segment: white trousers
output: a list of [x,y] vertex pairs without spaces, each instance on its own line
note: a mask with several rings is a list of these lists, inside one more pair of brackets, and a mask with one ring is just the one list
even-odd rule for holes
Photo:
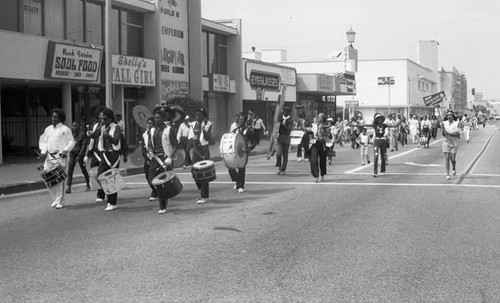
[[[44,163],[43,170],[44,172],[48,172],[52,170],[58,166],[61,165],[66,172],[67,159],[59,158],[55,159],[48,153]],[[48,188],[50,195],[54,202],[58,203],[63,204],[64,200],[65,180],[56,185]]]

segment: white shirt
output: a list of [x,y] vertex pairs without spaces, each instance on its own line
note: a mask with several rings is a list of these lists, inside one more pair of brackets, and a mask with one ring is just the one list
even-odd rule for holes
[[186,123],[182,123],[179,127],[177,135],[177,139],[179,142],[182,137],[188,138],[190,129],[191,128],[191,124],[189,122],[186,126]]
[[254,124],[254,129],[259,129],[263,128],[265,131],[265,127],[262,119],[257,119]]
[[61,153],[64,151],[69,152],[74,148],[75,142],[71,129],[62,123],[58,123],[55,127],[52,125],[48,126],[40,137],[39,143],[39,147],[42,154],[51,153]]

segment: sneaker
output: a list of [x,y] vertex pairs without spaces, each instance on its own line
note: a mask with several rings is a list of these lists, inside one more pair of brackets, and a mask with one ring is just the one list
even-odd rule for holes
[[373,177],[377,177],[377,172],[374,172]]
[[370,160],[368,160],[367,163],[370,164]]
[[67,189],[66,189],[65,193],[67,194],[71,194],[71,189],[69,188]]
[[62,209],[63,208],[63,204],[61,203],[57,203],[55,207],[57,209]]
[[202,198],[200,198],[199,200],[198,198],[197,204],[202,204],[206,203],[206,199]]
[[324,180],[324,176],[321,176],[321,179],[320,179],[322,183]]
[[244,191],[244,189],[243,188],[239,188],[238,191],[238,193],[243,193]]
[[286,175],[286,171],[280,171],[280,175]]
[[151,196],[149,199],[149,201],[153,201],[157,200],[157,197]]
[[[187,169],[189,167],[185,165],[182,166],[183,169]],[[161,209],[160,211],[162,211]]]
[[95,201],[95,203],[100,203],[105,201],[105,200],[101,198],[97,198]]
[[385,175],[385,172],[381,172],[380,175],[383,176]]
[[301,162],[303,159],[304,158],[300,157],[297,159],[297,162]]
[[363,163],[362,161],[361,166],[365,165],[364,161]]
[[111,211],[116,209],[117,207],[116,205],[108,204],[108,205],[105,209],[105,211]]
[[454,169],[452,172],[453,177],[454,176],[456,175],[456,171]]
[[317,177],[315,177],[314,180],[317,184],[319,182],[319,178]]
[[310,160],[308,158],[304,158],[305,163],[306,162]]
[[233,188],[235,191],[237,189],[237,185],[234,185]]
[[56,207],[57,204],[59,204],[58,201],[54,201],[51,205],[51,207]]
[[158,209],[158,214],[164,214],[168,211],[165,209],[160,209],[159,211]]
[[450,180],[450,175],[447,175],[446,178],[448,180]]
[[92,189],[91,185],[89,184],[87,184],[86,189],[86,191],[91,191]]

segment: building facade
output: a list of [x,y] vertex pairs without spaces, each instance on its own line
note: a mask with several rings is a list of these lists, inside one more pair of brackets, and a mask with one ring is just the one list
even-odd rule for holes
[[[196,0],[109,0],[3,0],[0,4],[0,92],[2,145],[0,151],[0,164],[4,155],[25,153],[38,146],[38,138],[50,121],[50,111],[57,106],[66,112],[68,126],[74,121],[79,121],[83,124],[91,124],[95,118],[95,111],[100,106],[105,105],[124,117],[127,138],[130,146],[137,144],[137,135],[141,132],[132,115],[132,109],[137,105],[143,105],[151,110],[158,103],[168,103],[175,99],[190,99],[203,101],[214,123],[215,135],[219,134],[227,127],[231,112],[241,109],[241,93],[237,89],[237,84],[241,83],[241,21],[212,22],[201,18],[201,0]],[[109,20],[109,36],[106,32],[106,20]],[[216,79],[221,85],[213,85]]]

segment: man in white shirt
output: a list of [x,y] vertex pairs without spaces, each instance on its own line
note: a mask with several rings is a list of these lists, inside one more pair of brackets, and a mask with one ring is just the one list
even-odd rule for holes
[[[52,124],[46,128],[39,141],[39,147],[41,151],[41,160],[44,160],[43,169],[44,173],[55,172],[59,170],[65,171],[67,163],[67,157],[69,153],[73,148],[75,144],[71,129],[62,123],[66,120],[65,112],[61,109],[53,109],[51,116]],[[54,200],[51,206],[58,209],[63,208],[65,177],[56,184],[48,184],[46,180],[49,191]]]
[[192,145],[188,139],[191,126],[190,121],[190,117],[186,115],[184,121],[179,127],[177,134],[177,142],[178,140],[180,146],[184,151],[184,159],[183,168],[185,169],[192,165],[192,161],[191,157],[190,152]]
[[260,140],[264,134],[264,133],[266,130],[266,128],[263,121],[258,114],[255,114],[255,118],[253,126],[256,143],[258,145],[260,142]]

